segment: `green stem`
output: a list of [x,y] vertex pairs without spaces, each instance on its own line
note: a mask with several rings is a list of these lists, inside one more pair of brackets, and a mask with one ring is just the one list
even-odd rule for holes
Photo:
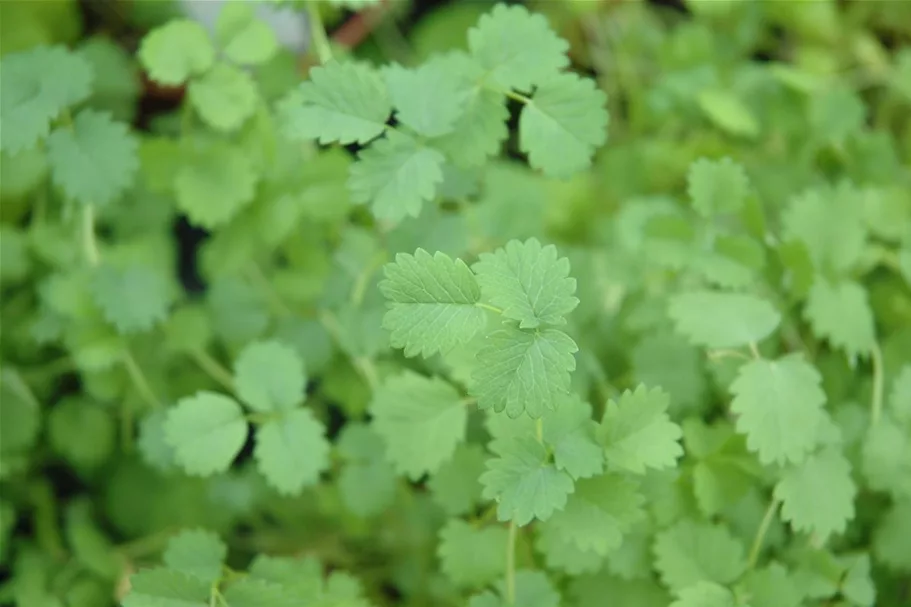
[[193,350],[190,354],[199,367],[211,377],[215,381],[228,390],[234,392],[234,384],[233,375],[222,364],[209,354],[202,350]]
[[523,104],[529,104],[533,103],[532,99],[526,96],[516,92],[509,90],[502,92],[509,98],[515,100]]
[[333,59],[333,53],[320,12],[319,4],[312,0],[306,3],[308,20],[311,27],[311,41],[321,64],[325,64]]
[[515,576],[516,572],[515,559],[515,550],[517,538],[517,526],[513,520],[509,527],[507,548],[506,561],[506,577],[505,581],[506,591],[506,601],[508,605],[516,605],[516,589]]
[[758,559],[765,537],[780,503],[777,498],[773,498],[769,506],[766,511],[758,529],[751,548],[748,559],[748,569],[753,569],[757,563]]
[[93,205],[88,204],[83,207],[82,220],[82,233],[83,251],[86,259],[92,267],[100,264],[100,257],[95,234],[95,214]]
[[137,363],[129,350],[125,348],[123,355],[123,361],[129,376],[140,396],[151,408],[155,409],[162,408],[162,402],[156,397],[139,365]]
[[883,367],[882,352],[878,343],[874,343],[871,353],[873,369],[873,386],[871,404],[871,424],[876,425],[879,421],[881,417],[883,405],[883,396],[884,374]]
[[31,488],[31,500],[34,510],[34,534],[38,544],[46,553],[59,560],[66,558],[66,551],[57,520],[56,498],[50,484],[46,481],[37,481]]
[[754,358],[758,360],[763,358],[755,342],[750,342],[749,346],[752,354]]
[[500,308],[481,302],[476,302],[475,306],[501,315],[504,311]]

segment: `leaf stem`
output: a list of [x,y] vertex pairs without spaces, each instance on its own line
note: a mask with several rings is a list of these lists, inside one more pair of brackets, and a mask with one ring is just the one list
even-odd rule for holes
[[883,405],[883,396],[884,376],[882,354],[881,348],[878,343],[874,343],[871,352],[873,371],[873,382],[871,404],[871,425],[876,425],[881,418]]
[[311,41],[321,64],[325,64],[333,59],[333,53],[320,12],[319,5],[316,1],[310,0],[306,4],[308,20],[311,27]]
[[757,563],[764,539],[766,535],[780,503],[774,496],[765,513],[758,529],[751,548],[748,559],[748,569],[753,569]]
[[754,358],[758,360],[763,358],[760,352],[756,343],[754,342],[750,342],[749,346],[752,354]]
[[515,100],[523,104],[529,104],[533,103],[532,99],[524,95],[515,92],[511,90],[508,90],[503,93],[509,98]]
[[499,314],[503,314],[503,309],[481,302],[476,302],[474,306]]
[[212,356],[203,350],[193,350],[190,355],[200,368],[215,381],[228,390],[234,392],[234,384],[233,375],[218,361]]
[[162,403],[155,395],[141,368],[138,364],[128,348],[125,348],[123,354],[123,362],[132,381],[142,399],[153,409],[162,408]]
[[[708,358],[713,361],[728,358],[738,358],[746,360],[750,360],[750,356],[740,351],[727,349],[721,349],[717,350],[711,350],[707,352]],[[756,356],[757,352],[754,350],[752,355]]]
[[100,257],[95,234],[95,213],[93,205],[89,204],[83,206],[82,219],[82,235],[83,251],[86,259],[91,266],[97,266],[100,262]]
[[506,560],[506,577],[505,581],[506,593],[506,601],[508,605],[516,605],[515,562],[515,550],[517,538],[517,526],[515,521],[511,521],[509,527]]

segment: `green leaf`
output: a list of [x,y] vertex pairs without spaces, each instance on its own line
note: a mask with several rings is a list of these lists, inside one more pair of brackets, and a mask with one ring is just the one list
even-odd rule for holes
[[442,252],[431,255],[423,249],[417,249],[413,255],[402,253],[397,254],[394,262],[384,266],[385,279],[379,285],[379,289],[389,302],[389,308],[383,319],[383,327],[390,332],[390,341],[393,347],[404,348],[404,356],[411,357],[421,354],[425,359],[438,352],[446,353],[459,344],[467,343],[486,325],[487,317],[485,311],[476,306],[481,294],[477,281],[469,268],[459,259],[454,260]]
[[218,581],[222,575],[222,566],[227,554],[227,547],[215,533],[200,529],[183,530],[178,534],[170,538],[162,558],[165,565],[170,569],[191,576],[208,584],[212,584]]
[[283,99],[278,108],[280,119],[284,126],[283,131],[290,137],[304,139],[316,139],[323,144],[337,142],[346,145],[353,143],[363,144],[379,136],[384,132],[392,107],[386,88],[380,76],[365,64],[331,62],[324,65],[315,67],[310,71],[309,80],[302,83],[298,88]]
[[873,552],[877,559],[893,570],[907,572],[911,571],[911,555],[907,549],[907,538],[911,536],[911,499],[896,503],[877,521],[873,543]]
[[682,433],[681,428],[669,420],[667,410],[670,402],[669,395],[659,388],[650,390],[640,385],[635,391],[625,390],[618,401],[608,400],[598,432],[598,440],[603,446],[608,466],[625,470],[638,474],[645,474],[647,467],[658,470],[675,467],[677,461],[684,453],[679,443]]
[[260,412],[279,411],[291,409],[303,401],[307,380],[302,361],[293,349],[279,342],[273,340],[249,343],[241,352],[235,362],[234,369],[235,385],[239,398],[252,409]]
[[862,193],[849,184],[843,184],[835,188],[819,188],[807,191],[793,198],[782,216],[784,238],[798,240],[804,244],[817,271],[831,272],[837,276],[846,273],[859,263],[863,255],[867,232],[864,216],[865,204]]
[[911,364],[905,364],[901,369],[893,383],[888,402],[895,418],[902,423],[907,424],[911,424]]
[[139,421],[139,435],[137,441],[137,447],[144,463],[153,468],[162,472],[169,472],[176,466],[174,450],[169,443],[166,436],[165,425],[167,418],[167,410],[160,409],[151,412]]
[[790,523],[793,529],[814,534],[822,543],[831,535],[844,532],[847,524],[854,516],[854,500],[857,490],[851,476],[851,466],[838,450],[827,449],[810,456],[804,461],[785,471],[774,490],[775,498],[782,502],[781,517]]
[[738,416],[736,424],[738,432],[746,435],[748,448],[757,454],[763,464],[799,463],[817,444],[817,429],[823,421],[823,407],[826,397],[820,386],[821,378],[817,370],[797,353],[773,361],[762,359],[752,360],[741,367],[729,390],[734,394],[730,410]]
[[0,62],[2,81],[0,88],[0,115],[2,119],[2,137],[0,141],[0,151],[13,154],[32,148],[38,141],[48,135],[51,123],[62,111],[88,98],[91,92],[93,77],[91,65],[82,57],[72,53],[62,46],[41,46],[27,51],[5,55]]
[[487,470],[479,479],[484,487],[482,495],[486,499],[494,499],[498,501],[497,512],[498,520],[504,521],[511,520],[521,527],[536,519],[544,521],[550,518],[554,512],[565,507],[568,495],[574,491],[574,485],[571,477],[548,462],[548,454],[544,446],[531,436],[524,435],[493,442],[490,447],[498,456],[488,461]]
[[750,571],[746,573],[742,583],[750,597],[750,607],[800,607],[804,598],[803,592],[799,589],[793,576],[781,565],[773,562],[764,568]]
[[543,435],[544,442],[553,450],[554,462],[556,467],[567,472],[575,479],[591,477],[600,474],[604,467],[604,451],[596,438],[597,425],[592,418],[591,406],[574,395],[564,400],[556,410],[545,414],[543,424],[544,428]]
[[531,166],[542,171],[548,177],[567,178],[590,167],[594,151],[606,142],[608,118],[605,93],[596,87],[593,80],[568,73],[553,76],[540,84],[536,89],[532,100],[526,104],[521,113],[519,124],[520,149],[528,155]]
[[119,44],[106,36],[93,36],[80,45],[76,53],[83,58],[91,65],[94,74],[93,91],[88,103],[98,109],[111,112],[115,119],[130,123],[134,120],[137,108],[137,102],[141,89],[139,69],[131,53]]
[[758,342],[772,333],[780,324],[781,316],[769,302],[752,295],[737,293],[728,293],[709,291],[683,292],[671,297],[668,308],[668,315],[674,322],[678,332],[685,336],[694,344],[714,349],[734,348]]
[[142,571],[130,576],[130,592],[124,599],[122,603],[123,607],[204,607],[209,604],[210,585],[199,579],[173,570],[162,568],[155,568]]
[[450,519],[440,531],[438,553],[442,570],[457,586],[465,588],[481,588],[499,579],[505,572],[505,557],[507,546],[507,532],[505,528],[497,526],[478,529],[467,523],[458,519]]
[[605,560],[603,556],[591,550],[581,550],[575,542],[563,535],[562,530],[553,524],[554,518],[547,522],[536,525],[537,534],[535,549],[543,555],[548,569],[565,572],[573,576],[589,573],[594,573],[602,569]]
[[76,115],[72,128],[59,127],[47,138],[48,158],[54,183],[65,193],[66,197],[82,204],[105,205],[118,199],[132,183],[139,165],[137,156],[138,142],[125,124],[114,122],[109,114],[87,109]]
[[278,52],[279,48],[275,32],[270,25],[256,18],[253,7],[244,3],[225,3],[222,8],[215,25],[215,40],[225,57],[235,63],[245,65],[259,65],[267,62]]
[[255,111],[258,98],[256,86],[251,76],[244,71],[226,63],[218,63],[201,77],[193,79],[188,86],[188,99],[204,122],[216,130],[224,132],[237,131]]
[[191,151],[178,170],[174,183],[177,205],[179,209],[185,213],[192,224],[209,229],[218,227],[228,222],[253,200],[257,177],[247,155],[238,148],[222,144],[213,144]]
[[452,74],[445,57],[431,60],[415,68],[405,68],[395,64],[388,67],[384,72],[387,88],[399,122],[425,137],[438,137],[452,132],[458,119],[463,111],[468,92]]
[[317,483],[321,472],[325,471],[329,465],[329,444],[325,436],[326,430],[323,424],[315,418],[310,409],[293,409],[282,412],[278,418],[266,422],[256,430],[256,443],[254,454],[258,468],[271,486],[283,495],[298,495],[306,487]]
[[472,268],[476,274],[482,295],[493,305],[502,308],[503,317],[518,321],[520,329],[536,328],[546,324],[561,325],[566,323],[565,315],[577,307],[579,301],[574,295],[576,288],[576,280],[569,277],[571,263],[564,257],[558,257],[557,249],[552,245],[542,246],[538,239],[532,238],[523,242],[512,240],[492,253],[482,253]]
[[112,581],[119,579],[124,566],[122,557],[117,551],[106,533],[98,526],[93,517],[91,503],[81,500],[70,503],[66,510],[64,531],[71,551],[77,562],[94,575],[102,579]]
[[691,164],[688,173],[688,194],[695,209],[704,217],[711,217],[718,214],[738,212],[745,202],[749,187],[749,183],[743,167],[725,156],[719,160],[710,160],[702,157]]
[[654,547],[655,565],[663,581],[672,591],[679,592],[699,582],[714,582],[718,584],[729,584],[736,580],[746,568],[743,546],[725,527],[708,523],[683,520],[656,536]]
[[247,435],[247,427],[240,405],[230,398],[211,392],[201,391],[194,396],[181,399],[174,408],[170,409],[165,424],[165,433],[168,441],[174,449],[177,462],[189,475],[206,476],[227,470],[243,445]]
[[405,474],[414,481],[426,473],[433,473],[445,462],[451,458],[458,444],[464,440],[467,418],[467,408],[456,391],[448,383],[436,378],[427,378],[410,371],[406,371],[401,374],[388,378],[376,392],[370,404],[369,410],[373,417],[372,426],[385,441],[389,458],[398,472]]
[[375,217],[395,224],[408,216],[418,217],[424,202],[432,199],[443,178],[442,168],[445,159],[440,152],[424,145],[412,137],[393,131],[358,154],[358,161],[351,166],[348,185],[352,200],[356,203],[370,205]]
[[173,298],[172,288],[161,273],[145,265],[133,264],[122,267],[105,264],[97,268],[91,282],[92,296],[106,319],[110,323],[122,334],[146,332],[165,321]]
[[174,86],[182,84],[193,76],[201,75],[211,68],[215,60],[215,50],[204,27],[199,23],[186,19],[180,19],[171,21],[151,31],[143,38],[137,56],[151,79],[163,85]]
[[456,449],[452,457],[433,474],[427,484],[433,499],[449,516],[458,516],[471,513],[481,501],[482,487],[478,479],[485,469],[486,456],[484,451],[479,445],[462,443]]
[[852,361],[859,356],[868,356],[876,345],[873,311],[869,303],[866,290],[857,282],[844,280],[833,283],[820,276],[814,282],[809,292],[804,311],[804,315],[817,337],[825,339],[834,347],[843,349]]
[[718,89],[710,89],[699,93],[697,100],[698,106],[709,120],[721,129],[732,135],[753,139],[760,134],[761,126],[748,106],[731,92]]
[[732,592],[723,586],[713,583],[704,581],[700,581],[679,591],[678,598],[670,604],[670,607],[735,607],[737,604],[736,599]]
[[555,329],[524,331],[514,326],[507,325],[504,329],[498,330],[488,336],[485,344],[478,353],[472,377],[474,384],[470,386],[471,393],[477,398],[479,408],[506,412],[509,417],[515,418],[526,412],[533,418],[539,418],[548,410],[553,410],[569,392],[570,374],[576,367],[574,354],[578,349],[574,341],[564,333]]
[[569,65],[567,42],[555,34],[543,15],[530,13],[525,7],[499,4],[480,18],[476,26],[468,31],[468,46],[473,57],[484,70],[486,80],[504,88],[512,88],[526,91],[548,79]]
[[[114,418],[104,405],[78,398],[69,398],[55,405],[47,418],[48,430],[48,438],[53,449],[77,469],[94,469],[105,463],[115,450],[117,431]],[[8,419],[4,416],[4,425]]]
[[506,123],[510,115],[502,93],[481,86],[484,74],[483,69],[463,53],[449,53],[444,59],[450,72],[450,77],[458,79],[458,89],[465,92],[461,99],[461,113],[455,121],[452,131],[435,140],[433,144],[458,166],[468,168],[481,165],[490,157],[495,155],[508,135],[508,127]]
[[227,587],[223,594],[224,602],[231,607],[295,607],[301,604],[299,598],[287,590],[281,585],[261,580],[246,578],[240,578]]
[[581,480],[576,483],[574,492],[570,495],[565,508],[555,513],[549,522],[566,541],[571,541],[582,551],[591,551],[604,556],[620,547],[624,534],[640,519],[644,516],[644,497],[638,492],[638,484],[620,475],[607,474],[594,478]]
[[337,444],[339,454],[347,461],[338,478],[338,486],[342,500],[347,509],[361,517],[367,517],[382,513],[394,502],[398,485],[398,481],[394,470],[387,460],[385,444],[381,437],[365,424],[349,423],[343,428]]

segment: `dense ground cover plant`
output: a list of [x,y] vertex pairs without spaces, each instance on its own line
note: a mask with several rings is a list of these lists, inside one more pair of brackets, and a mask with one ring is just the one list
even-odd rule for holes
[[[127,34],[81,36],[73,2],[2,3],[0,303],[0,602],[29,606],[232,606],[704,607],[895,606],[911,601],[911,36],[908,3],[691,2],[678,11],[641,3],[552,2],[529,6],[457,2],[417,19],[404,39],[388,20],[355,49],[325,28],[371,2],[283,3],[309,17],[314,48],[304,68],[247,3],[228,2],[209,30],[166,3],[132,4]],[[381,22],[370,7],[347,24]]]

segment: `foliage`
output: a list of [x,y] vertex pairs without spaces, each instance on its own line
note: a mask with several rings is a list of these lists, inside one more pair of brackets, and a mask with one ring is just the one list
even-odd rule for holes
[[[0,603],[42,607],[273,606],[632,607],[898,607],[909,602],[911,499],[911,59],[909,3],[688,1],[684,11],[631,2],[450,3],[411,23],[406,2],[272,0],[284,11],[300,11],[312,24],[313,53],[296,57],[253,4],[228,2],[208,28],[166,3],[132,3],[118,31],[142,32],[134,40],[83,31],[75,1],[2,3],[0,227]],[[355,49],[333,25],[362,9],[354,22],[376,27]]]

